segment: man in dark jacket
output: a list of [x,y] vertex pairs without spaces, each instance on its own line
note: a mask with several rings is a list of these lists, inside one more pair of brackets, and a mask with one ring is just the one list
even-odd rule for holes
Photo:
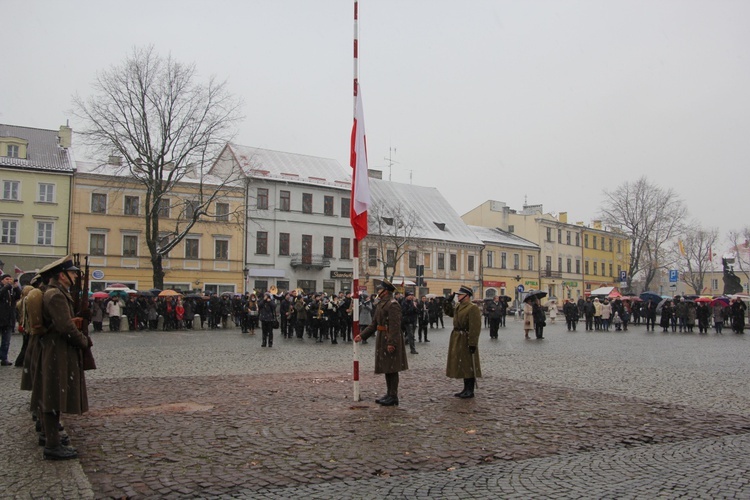
[[422,337],[424,334],[424,341],[429,342],[427,336],[429,320],[429,304],[427,296],[422,296],[419,303],[417,304],[418,316],[418,334],[419,342],[422,342]]
[[402,303],[402,329],[405,333],[406,337],[406,341],[410,348],[410,354],[418,354],[415,348],[415,332],[418,316],[418,312],[413,291],[408,291]]
[[389,281],[383,280],[378,287],[378,301],[372,322],[365,330],[355,337],[354,341],[359,342],[368,338],[377,332],[375,351],[375,374],[384,373],[387,387],[387,394],[375,401],[384,406],[393,406],[399,404],[398,394],[399,372],[407,370],[408,366],[403,335],[401,333],[401,308],[393,295],[395,288]]
[[15,306],[20,297],[20,291],[17,286],[13,286],[13,279],[11,275],[4,273],[0,279],[0,332],[1,336],[0,349],[0,365],[5,366],[9,366],[14,364],[8,360],[8,356],[12,333],[15,326]]
[[489,319],[490,337],[492,339],[498,339],[498,332],[502,317],[502,302],[499,296],[495,295],[491,301],[485,304],[485,310]]

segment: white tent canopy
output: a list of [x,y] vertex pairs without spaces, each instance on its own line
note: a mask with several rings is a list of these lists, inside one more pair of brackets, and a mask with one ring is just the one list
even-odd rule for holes
[[607,296],[611,293],[617,288],[614,287],[601,287],[591,291],[590,294],[592,296]]

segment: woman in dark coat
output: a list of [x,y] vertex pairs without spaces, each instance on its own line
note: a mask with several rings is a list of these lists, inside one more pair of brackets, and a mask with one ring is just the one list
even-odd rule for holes
[[259,304],[259,319],[261,323],[262,335],[262,347],[272,347],[273,343],[273,323],[275,319],[275,301],[270,293],[266,292],[262,300]]
[[377,332],[375,348],[375,374],[385,374],[387,393],[382,397],[375,401],[384,406],[391,406],[399,404],[398,394],[399,372],[407,370],[408,365],[404,340],[401,330],[401,321],[402,311],[400,306],[393,296],[395,288],[389,281],[383,280],[378,288],[378,301],[371,324],[355,337],[354,342],[362,342]]
[[456,294],[458,298],[458,303],[454,308],[452,299],[445,302],[443,312],[453,319],[453,329],[450,336],[446,375],[451,378],[464,378],[464,390],[453,395],[463,399],[474,397],[474,390],[477,377],[481,377],[481,369],[477,347],[482,324],[482,313],[478,306],[470,302],[474,291],[463,285]]
[[662,306],[661,315],[660,325],[663,329],[663,332],[668,332],[671,324],[671,321],[674,315],[674,309],[670,301],[666,301]]

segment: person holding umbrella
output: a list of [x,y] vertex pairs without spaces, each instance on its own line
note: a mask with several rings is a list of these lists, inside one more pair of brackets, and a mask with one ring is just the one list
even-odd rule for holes
[[[473,290],[464,285],[444,303],[444,313],[453,318],[453,329],[450,336],[446,375],[451,378],[464,378],[464,390],[453,395],[463,399],[473,398],[477,377],[481,377],[481,370],[477,345],[482,325],[482,313],[478,306],[472,303]],[[454,296],[459,300],[454,308]]]

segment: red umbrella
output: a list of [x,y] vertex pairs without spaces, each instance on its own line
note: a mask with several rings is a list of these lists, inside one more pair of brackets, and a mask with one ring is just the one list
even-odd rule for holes
[[718,297],[712,300],[711,305],[712,306],[720,305],[724,307],[728,307],[729,305],[729,300],[731,300],[727,297],[725,297],[721,296],[723,297]]
[[695,300],[696,303],[712,303],[714,299],[713,299],[710,297],[703,297],[703,296],[696,299]]
[[92,294],[92,297],[96,299],[102,299],[109,298],[109,294],[107,292],[99,291]]

